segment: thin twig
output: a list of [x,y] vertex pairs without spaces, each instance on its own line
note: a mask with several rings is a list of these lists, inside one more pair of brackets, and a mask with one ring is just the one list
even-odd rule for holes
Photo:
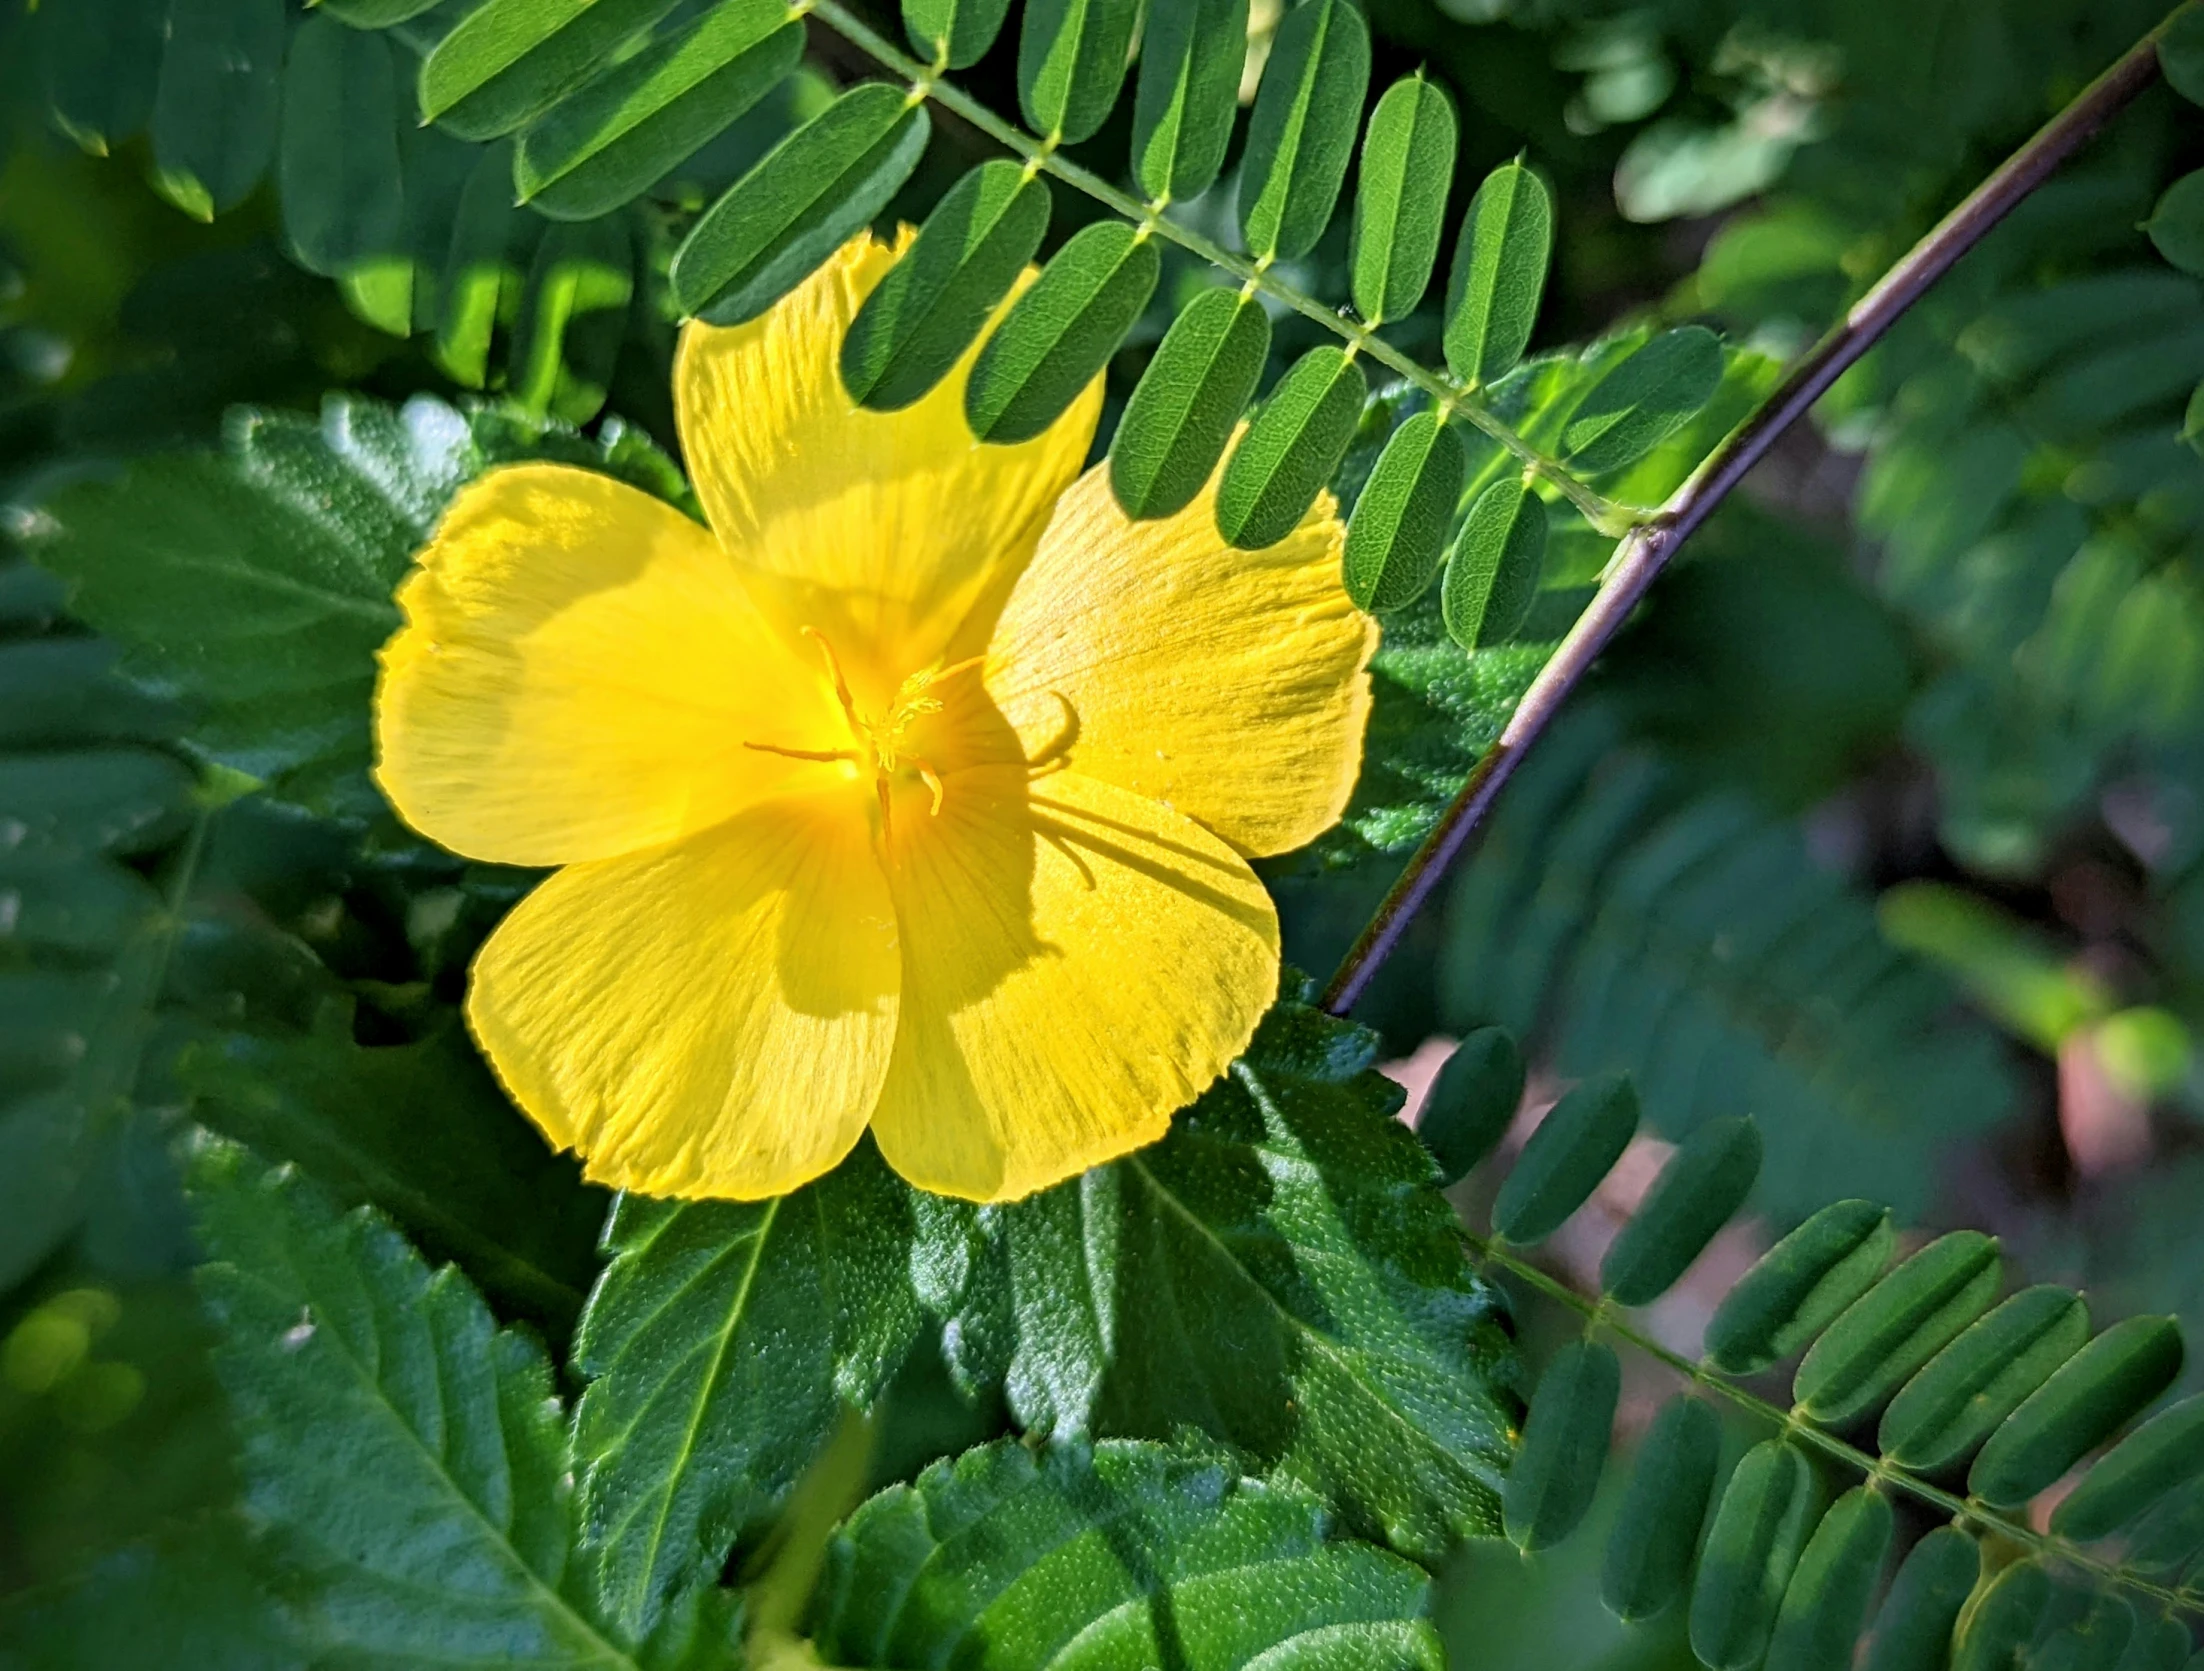
[[1776,442],[1946,271],[2045,179],[2159,76],[2156,41],[2173,19],[2198,1],[2189,0],[2078,95],[1905,255],[1787,375],[1771,394],[1649,521],[1626,536],[1600,588],[1518,704],[1500,737],[1482,758],[1408,864],[1332,977],[1321,1002],[1335,1016],[1352,1008],[1485,818],[1505,784],[1673,556]]
[[1327,329],[1483,431],[1571,501],[1595,527],[1612,536],[1638,524],[1646,514],[1608,500],[1525,439],[1484,405],[1467,385],[1431,371],[1335,309],[1277,278],[1274,272],[1163,215],[1087,169],[1064,158],[1055,147],[1005,121],[918,62],[832,0],[816,0],[804,9],[946,110],[1032,164],[1135,223],[1153,226],[1155,233]]

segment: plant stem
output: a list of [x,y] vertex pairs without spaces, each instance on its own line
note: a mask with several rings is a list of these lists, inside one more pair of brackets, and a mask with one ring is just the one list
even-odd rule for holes
[[2099,1578],[2146,1595],[2166,1609],[2204,1612],[2204,1597],[2144,1578],[2012,1517],[1941,1488],[1888,1461],[1871,1454],[1773,1404],[1703,1363],[1690,1360],[1619,1318],[1609,1304],[1591,1300],[1498,1242],[1472,1235],[1466,1238],[1476,1256],[1487,1265],[1495,1265],[1587,1319],[1591,1332],[1605,1332],[1669,1367],[1694,1385],[1768,1422],[1791,1440],[1818,1451],[1843,1466],[1908,1495],[1959,1523],[1968,1523]]
[[911,82],[914,89],[1025,160],[1162,238],[1173,243],[1341,337],[1356,350],[1428,393],[1432,399],[1486,433],[1569,499],[1596,528],[1613,536],[1644,516],[1605,498],[1535,447],[1485,407],[1465,385],[1431,371],[1336,310],[1274,276],[1269,270],[1170,219],[1087,169],[1065,159],[1055,147],[1006,122],[892,44],[833,0],[798,1],[797,12],[808,11],[887,69]]
[[1333,976],[1320,1001],[1335,1016],[1351,1009],[1488,814],[1503,787],[1676,552],[1792,425],[1955,263],[2056,169],[2159,76],[2156,40],[2186,3],[2096,79],[1929,232],[1787,374],[1779,385],[1651,519],[1625,536],[1600,588],[1518,704],[1500,737],[1484,755],[1386,896]]

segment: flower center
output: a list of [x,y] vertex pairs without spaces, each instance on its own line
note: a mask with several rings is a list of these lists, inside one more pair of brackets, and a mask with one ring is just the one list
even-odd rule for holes
[[933,764],[907,750],[909,731],[922,717],[943,711],[944,701],[929,691],[939,682],[982,664],[984,654],[905,676],[885,712],[877,717],[866,715],[857,704],[835,650],[826,637],[807,625],[802,632],[818,644],[855,748],[831,750],[804,750],[751,741],[743,743],[745,748],[801,760],[854,763],[873,774],[885,829],[891,821],[891,781],[900,770],[910,769],[930,791],[930,814],[938,815],[944,802],[944,784]]

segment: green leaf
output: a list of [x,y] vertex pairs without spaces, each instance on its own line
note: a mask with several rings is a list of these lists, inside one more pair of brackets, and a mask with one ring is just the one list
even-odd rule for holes
[[1784,1594],[1767,1654],[1770,1663],[1797,1671],[1849,1671],[1894,1532],[1895,1516],[1889,1499],[1874,1488],[1861,1485],[1844,1494],[1822,1518],[1800,1558]]
[[1494,1203],[1493,1224],[1500,1235],[1519,1245],[1533,1245],[1549,1236],[1582,1205],[1617,1162],[1637,1129],[1639,1111],[1636,1094],[1628,1077],[1608,1073],[1580,1083],[1560,1098],[1532,1133]]
[[1758,1175],[1762,1148],[1757,1125],[1748,1117],[1728,1116],[1707,1121],[1689,1136],[1665,1166],[1636,1213],[1610,1245],[1599,1269],[1603,1288],[1614,1301],[1625,1306],[1644,1306],[1668,1291],[1744,1203]]
[[567,422],[584,423],[602,407],[626,328],[637,281],[632,231],[624,219],[609,217],[554,225],[537,245],[513,333],[507,382],[512,398],[522,406]]
[[462,386],[479,389],[487,383],[493,340],[498,329],[510,330],[518,321],[535,244],[545,229],[540,219],[512,203],[512,163],[505,144],[485,148],[467,179],[454,214],[440,279],[441,297],[430,354],[440,368]]
[[419,80],[420,115],[465,139],[489,140],[514,132],[598,75],[622,45],[663,18],[678,0],[486,0],[446,34],[422,63]]
[[259,182],[274,153],[277,140],[285,25],[283,0],[172,0],[151,125],[157,189],[186,212],[205,220],[240,203]]
[[231,1032],[185,1046],[174,1072],[191,1096],[194,1118],[271,1160],[295,1162],[346,1203],[369,1203],[393,1216],[429,1252],[456,1260],[479,1285],[511,1307],[563,1326],[577,1313],[596,1270],[594,1243],[608,1203],[603,1192],[582,1184],[573,1158],[553,1152],[500,1091],[479,1056],[453,1025],[418,1042],[371,1047],[354,1043],[350,1002],[331,998],[311,1031],[295,1035]]
[[[1430,1561],[1463,1536],[1496,1532],[1512,1408],[1510,1352],[1496,1325],[1496,1297],[1467,1268],[1458,1223],[1418,1143],[1393,1117],[1399,1089],[1370,1071],[1375,1036],[1288,1001],[1266,1018],[1247,1054],[1149,1149],[1028,1200],[979,1214],[979,1241],[952,1261],[970,1269],[951,1333],[970,1347],[992,1329],[1008,1334],[1008,1399],[1021,1424],[1058,1433],[1167,1438],[1190,1423],[1237,1447],[1269,1476],[1295,1479],[1334,1502],[1351,1531]],[[1011,1303],[998,1325],[986,1309],[1006,1286]]]
[[295,30],[285,76],[278,177],[286,238],[293,254],[308,270],[330,277],[363,259],[395,252],[405,210],[399,158],[396,80],[389,46],[381,35],[361,32],[321,17],[310,17]]
[[1411,314],[1423,297],[1436,261],[1455,160],[1458,124],[1451,96],[1419,73],[1389,87],[1372,114],[1364,142],[1349,258],[1354,305],[1371,326]]
[[441,0],[317,0],[319,9],[339,21],[358,29],[381,30],[406,21],[433,8]]
[[1237,110],[1237,94],[1245,61],[1249,0],[1184,0],[1175,4],[1151,7],[1144,26],[1135,98],[1131,154],[1135,179],[1150,201],[1184,201],[1198,196],[1213,184],[1224,159]]
[[387,1224],[367,1210],[342,1216],[314,1188],[218,1139],[201,1138],[191,1155],[190,1188],[196,1225],[210,1262],[199,1271],[201,1296],[222,1337],[215,1361],[237,1422],[252,1513],[273,1531],[304,1594],[300,1606],[326,1656],[364,1663],[416,1663],[469,1658],[509,1665],[633,1667],[641,1661],[578,1602],[566,1446],[549,1366],[540,1347],[523,1334],[498,1329],[480,1297],[454,1269],[432,1272]]
[[2171,264],[2189,274],[2204,274],[2204,170],[2195,171],[2174,182],[2159,198],[2145,229],[2160,254]]
[[1017,71],[1020,105],[1028,127],[1053,143],[1075,144],[1092,136],[1105,122],[1118,96],[1142,8],[1141,0],[1027,0],[1020,37]]
[[1392,435],[1354,506],[1347,528],[1342,564],[1344,587],[1358,607],[1374,611],[1400,609],[1422,596],[1441,565],[1465,470],[1465,453],[1459,436],[1435,411],[1412,414]]
[[1967,1614],[1949,1659],[1953,1671],[2007,1671],[2027,1648],[2052,1597],[2051,1579],[2039,1561],[2030,1557],[2007,1566],[1986,1589]]
[[1552,253],[1554,230],[1552,199],[1541,179],[1518,161],[1494,170],[1479,187],[1459,234],[1445,304],[1444,354],[1455,375],[1474,385],[1490,384],[1516,367],[1534,330]]
[[1526,1417],[1521,1445],[1509,1472],[1503,1497],[1506,1535],[1527,1555],[1567,1539],[1590,1509],[1606,1464],[1620,1382],[1620,1364],[1612,1348],[1602,1342],[1576,1341],[1557,1352],[1540,1381]]
[[1526,1077],[1525,1064],[1511,1035],[1498,1027],[1474,1030],[1450,1055],[1435,1077],[1417,1123],[1417,1136],[1434,1160],[1441,1183],[1450,1188],[1497,1148],[1520,1105]]
[[2185,1352],[2177,1320],[2166,1315],[2129,1318],[2104,1331],[2064,1364],[1987,1441],[1968,1472],[1968,1492],[1995,1507],[2017,1507],[2053,1484],[2084,1456],[2161,1395],[2179,1373]]
[[1239,222],[1244,248],[1257,259],[1294,260],[1311,250],[1327,226],[1350,160],[1370,70],[1369,28],[1351,0],[1310,0],[1287,13],[1277,29],[1248,128],[1239,187]]
[[788,1196],[758,1203],[663,1202],[623,1195],[604,1233],[611,1257],[576,1334],[574,1364],[589,1383],[576,1411],[573,1448],[580,1468],[585,1539],[610,1619],[635,1635],[650,1629],[672,1597],[698,1576],[717,1572],[736,1536],[777,1507],[830,1436],[844,1405],[869,1406],[883,1390],[916,1336],[920,1315],[910,1276],[911,1195],[867,1143],[836,1171]]
[[843,342],[839,362],[844,385],[860,404],[882,412],[902,409],[922,398],[953,368],[1031,261],[1047,228],[1051,206],[1049,187],[1039,176],[1006,159],[993,159],[970,170],[940,199],[914,243],[862,303]]
[[1091,224],[1072,236],[1019,298],[983,346],[967,382],[964,413],[973,432],[980,440],[1012,445],[1043,433],[1103,368],[1142,313],[1161,273],[1155,241],[1112,217]]
[[1895,1269],[1840,1314],[1808,1352],[1794,1377],[1793,1390],[1797,1408],[1825,1427],[1843,1427],[1874,1410],[1989,1307],[2001,1282],[1997,1240],[1969,1230],[1940,1237]]
[[1711,1671],[1746,1671],[1759,1664],[1774,1627],[1779,1604],[1818,1513],[1812,1470],[1798,1451],[1776,1438],[1750,1448],[1730,1477],[1708,1533],[1691,1602],[1689,1625],[1691,1649]]
[[832,1541],[818,1607],[817,1644],[834,1664],[955,1665],[986,1671],[1073,1664],[1099,1671],[1144,1671],[1159,1664],[1205,1671],[1292,1665],[1376,1671],[1438,1671],[1443,1658],[1423,1612],[1428,1581],[1415,1567],[1373,1548],[1330,1538],[1324,1503],[1290,1482],[1241,1479],[1228,1456],[1192,1442],[1048,1447],[1037,1457],[1014,1441],[1002,1441],[929,1466],[913,1485],[892,1487],[861,1507]]
[[88,151],[104,156],[143,129],[153,106],[165,41],[168,7],[165,0],[75,0],[71,3],[43,10],[46,96],[52,116],[63,131]]
[[1167,517],[1186,507],[1207,483],[1258,381],[1268,353],[1271,331],[1268,315],[1255,296],[1216,286],[1200,292],[1174,320],[1129,400],[1113,438],[1109,456],[1111,486],[1120,506],[1135,520]]
[[977,62],[992,45],[1006,17],[1010,0],[902,0],[902,13],[908,38],[920,55],[930,63],[940,57],[945,68],[960,69]]
[[801,59],[805,32],[781,0],[725,0],[685,26],[623,60],[521,130],[511,175],[518,198],[553,220],[584,220],[611,212],[646,192],[775,88]]
[[1447,561],[1440,604],[1449,634],[1467,651],[1505,643],[1520,628],[1537,595],[1545,566],[1548,520],[1543,500],[1512,474],[1488,486],[1473,503]]
[[2054,1510],[2052,1531],[2082,1542],[2104,1537],[2139,1518],[2166,1494],[2204,1472],[2204,1398],[2193,1397],[2168,1408],[2137,1429],[2090,1469],[2080,1484]]
[[1647,1619],[1664,1611],[1686,1589],[1716,1477],[1721,1441],[1720,1421],[1704,1401],[1680,1393],[1668,1401],[1640,1443],[1631,1482],[1612,1529],[1602,1572],[1601,1597],[1606,1606],[1627,1623]]
[[1302,355],[1275,386],[1233,452],[1220,481],[1216,502],[1216,528],[1229,544],[1247,550],[1262,550],[1289,535],[1337,470],[1361,418],[1367,387],[1360,365],[1335,346],[1319,346]]
[[2079,1295],[2052,1285],[2040,1285],[2016,1294],[1968,1328],[1902,1388],[1885,1411],[1878,1430],[1877,1448],[1899,1464],[1922,1473],[1936,1472],[1965,1459],[2057,1368],[2085,1344],[2089,1335],[2088,1311]]
[[1979,1578],[1981,1559],[1976,1539],[1956,1525],[1943,1525],[1932,1530],[1917,1543],[1900,1566],[1875,1620],[1866,1671],[1944,1671],[1956,1623]]
[[2192,10],[2182,10],[2176,14],[2158,40],[2157,51],[2163,73],[2169,85],[2191,103],[2204,104],[2204,15]]
[[1638,460],[1691,419],[1711,400],[1723,377],[1721,341],[1703,327],[1693,326],[1663,333],[1606,374],[1579,402],[1562,434],[1564,460],[1586,474],[1606,473]]
[[924,105],[912,103],[902,88],[876,82],[856,86],[781,142],[708,210],[675,253],[669,278],[675,303],[682,312],[720,325],[739,324],[762,313],[876,216],[916,166],[931,133]]

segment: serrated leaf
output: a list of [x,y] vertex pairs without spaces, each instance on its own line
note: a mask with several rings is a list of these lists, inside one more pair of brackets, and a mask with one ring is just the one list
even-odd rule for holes
[[[985,1212],[972,1269],[999,1258],[999,1277],[974,1276],[951,1330],[965,1339],[992,1330],[1007,1338],[1007,1394],[1021,1423],[1055,1432],[1166,1438],[1191,1422],[1237,1447],[1270,1476],[1298,1480],[1336,1503],[1348,1528],[1431,1560],[1460,1537],[1496,1531],[1510,1413],[1508,1349],[1495,1324],[1495,1296],[1467,1268],[1456,1222],[1414,1137],[1390,1117],[1400,1093],[1369,1070],[1374,1037],[1291,1002],[1273,1009],[1244,1058],[1150,1149],[1025,1201]],[[991,1324],[984,1307],[1006,1288],[1009,1314]]]
[[277,138],[285,28],[283,0],[172,0],[151,123],[157,189],[186,212],[205,220],[240,203],[260,180],[274,152]]
[[1312,248],[1327,226],[1350,160],[1370,70],[1370,43],[1367,23],[1350,0],[1309,0],[1287,12],[1277,29],[1249,124],[1239,183],[1239,222],[1244,248],[1257,259],[1295,260]]
[[1495,170],[1480,185],[1458,236],[1445,307],[1444,354],[1455,375],[1475,385],[1489,385],[1514,368],[1530,341],[1543,293],[1553,245],[1553,209],[1550,195],[1539,177],[1517,161]]
[[387,1224],[366,1210],[342,1217],[313,1187],[219,1139],[201,1139],[190,1161],[190,1190],[196,1227],[210,1260],[199,1272],[200,1294],[222,1337],[215,1360],[239,1429],[250,1512],[279,1536],[288,1567],[311,1587],[301,1607],[325,1653],[380,1663],[471,1658],[511,1665],[633,1667],[639,1661],[571,1597],[574,1536],[563,1431],[548,1362],[527,1336],[498,1329],[480,1298],[454,1269],[432,1272]]
[[854,87],[779,144],[705,213],[676,252],[669,277],[675,304],[684,313],[726,326],[756,317],[804,278],[881,210],[915,167],[931,133],[924,105],[912,103],[902,88],[875,82]]
[[803,52],[804,32],[781,0],[724,0],[692,22],[632,55],[557,104],[518,135],[511,178],[518,198],[554,220],[580,220],[606,214],[646,192],[758,102],[794,69]]
[[902,12],[907,36],[918,53],[929,62],[939,58],[947,69],[966,68],[983,57],[994,41],[1007,14],[1010,0],[902,0]]
[[1051,208],[1050,189],[1039,176],[1006,159],[993,159],[971,170],[937,203],[915,241],[865,299],[844,338],[839,360],[844,386],[860,404],[881,411],[899,410],[918,401],[947,375],[1018,280],[1045,235]]
[[1440,568],[1465,469],[1465,453],[1459,436],[1436,412],[1427,410],[1410,416],[1391,436],[1348,520],[1342,565],[1344,587],[1358,607],[1373,611],[1402,609],[1424,594]]
[[1287,537],[1337,470],[1361,418],[1367,387],[1360,365],[1336,347],[1320,346],[1305,353],[1277,383],[1235,448],[1220,481],[1216,501],[1216,528],[1229,545],[1259,551]]
[[1449,634],[1467,651],[1505,643],[1520,627],[1537,595],[1543,575],[1547,544],[1548,520],[1544,502],[1516,476],[1507,476],[1487,487],[1474,502],[1448,558],[1440,604]]
[[1323,1502],[1289,1482],[1242,1479],[1228,1455],[1190,1440],[1168,1445],[1123,1442],[1047,1448],[1038,1456],[1007,1440],[931,1465],[913,1485],[892,1487],[861,1507],[834,1537],[818,1602],[817,1643],[835,1664],[951,1665],[991,1671],[1076,1663],[1093,1671],[1142,1671],[1165,1663],[1192,1671],[1232,1671],[1284,1665],[1396,1671],[1439,1671],[1439,1641],[1421,1617],[1428,1580],[1411,1565],[1374,1548],[1331,1539]]
[[1115,103],[1129,60],[1134,31],[1140,19],[1143,0],[1027,0],[1020,34],[1017,73],[1020,105],[1028,127],[1053,143],[1075,144],[1092,136],[1103,124]]
[[609,1618],[636,1636],[651,1628],[670,1599],[698,1575],[717,1572],[737,1534],[777,1507],[829,1437],[844,1405],[867,1406],[882,1392],[916,1335],[921,1313],[910,1279],[911,1193],[866,1144],[834,1172],[788,1196],[758,1203],[661,1202],[623,1195],[605,1231],[611,1257],[577,1331],[573,1362],[589,1383],[575,1414],[574,1451],[580,1467],[584,1533]]
[[1662,333],[1606,374],[1576,406],[1562,434],[1563,458],[1583,473],[1600,474],[1635,462],[1690,420],[1710,401],[1722,380],[1723,358],[1719,339],[1705,327],[1692,326]]
[[285,73],[278,176],[286,239],[294,256],[309,270],[329,277],[368,257],[395,254],[403,223],[404,207],[399,157],[396,77],[389,46],[381,35],[359,31],[320,17],[310,17],[294,31]]
[[45,87],[50,112],[61,129],[87,150],[102,156],[143,129],[152,109],[166,39],[167,0],[75,0],[72,4],[51,6],[42,13]]
[[553,225],[537,245],[513,333],[507,383],[512,399],[523,407],[570,423],[587,422],[602,407],[624,335],[637,282],[633,236],[627,223],[615,216]]
[[1129,400],[1113,438],[1109,456],[1111,486],[1120,506],[1135,520],[1169,516],[1184,508],[1208,481],[1260,377],[1272,333],[1267,312],[1254,296],[1214,287],[1197,295],[1174,320]]
[[1156,241],[1111,217],[1081,229],[1057,252],[984,343],[967,382],[964,413],[976,438],[1011,445],[1038,436],[1062,413],[1108,362],[1144,309],[1161,273]]
[[1134,176],[1149,201],[1186,201],[1209,189],[1222,165],[1237,111],[1237,92],[1246,57],[1249,0],[1185,0],[1151,8],[1144,24],[1133,118],[1132,157]]
[[597,76],[625,42],[662,20],[678,0],[487,0],[453,26],[421,64],[418,97],[422,117],[465,139],[488,140],[512,133]]
[[1372,113],[1364,141],[1349,257],[1353,302],[1372,326],[1411,314],[1423,297],[1436,261],[1455,160],[1458,124],[1451,96],[1419,73],[1389,87]]

